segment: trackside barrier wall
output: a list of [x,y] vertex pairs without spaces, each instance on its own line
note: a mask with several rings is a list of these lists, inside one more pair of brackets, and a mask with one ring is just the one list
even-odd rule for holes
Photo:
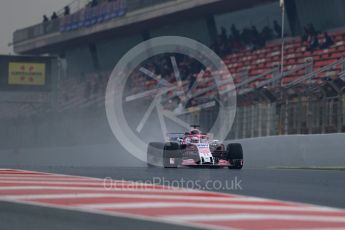
[[[345,134],[321,134],[319,135],[305,135],[275,136],[245,139],[231,141],[243,144],[245,163],[245,168],[262,167],[273,167],[277,166],[290,167],[313,167],[317,166],[328,167],[345,167],[345,159],[344,146]],[[145,164],[137,160],[131,155],[123,150],[118,142],[113,144],[104,144],[61,147],[56,147],[34,148],[3,150],[0,151],[0,161],[2,166],[65,166],[69,167],[90,166],[94,167],[131,166],[141,166],[145,167]]]
[[234,140],[230,142],[238,142],[243,145],[245,162],[245,167],[274,167],[278,166],[289,167],[345,167],[345,155],[344,146],[345,134],[323,134],[301,135],[271,136],[238,140]]

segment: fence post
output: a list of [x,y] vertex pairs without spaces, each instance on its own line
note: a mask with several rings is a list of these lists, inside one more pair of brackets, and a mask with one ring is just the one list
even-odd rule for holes
[[312,133],[313,115],[314,113],[316,117],[318,114],[311,111],[313,108],[310,97],[308,95],[306,102],[307,103],[306,106],[306,111],[307,115],[306,119],[307,133],[310,134]]
[[342,97],[340,93],[338,96],[338,102],[337,117],[337,131],[339,134],[342,130],[342,112],[343,108]]
[[275,132],[272,132],[271,131],[272,135],[277,135],[277,118],[276,120],[277,114],[277,104],[278,103],[274,102],[272,104],[271,114],[273,115],[271,115],[272,119],[272,130]]
[[326,98],[323,98],[321,103],[322,111],[322,117],[321,132],[323,135],[325,132],[325,128],[327,121],[327,116],[326,118],[327,112],[327,103],[325,99]]
[[[273,81],[272,86],[276,87],[277,86],[281,86],[281,81],[279,82],[274,79],[277,79],[279,78],[281,73],[280,73],[279,69],[279,65],[277,65],[273,67],[272,77],[274,80],[274,83]],[[283,79],[282,77],[281,79]]]
[[307,57],[309,58],[305,58],[305,65],[306,63],[305,71],[305,75],[309,74],[309,73],[313,72],[313,65],[314,67],[313,62],[313,58],[311,57]]
[[284,113],[285,114],[284,117],[284,134],[287,135],[289,134],[288,129],[288,116],[289,118],[288,113],[289,102],[288,95],[285,100]]
[[294,112],[295,112],[297,116],[296,115],[297,121],[297,134],[301,134],[303,118],[302,119],[303,114],[302,109],[303,109],[303,105],[302,101],[301,96],[298,96],[297,106],[294,108],[296,108]]
[[240,116],[239,117],[239,126],[238,131],[239,129],[239,135],[240,139],[243,138],[244,138],[243,131],[244,117],[243,113],[244,107],[242,106],[243,107],[239,107]]
[[246,137],[247,121],[247,108],[245,105],[243,108],[243,113],[242,111],[243,116],[243,120],[242,131],[242,138],[245,138]]
[[[343,62],[342,65],[342,71],[344,74],[345,70],[345,62]],[[344,61],[345,57],[345,53],[342,54],[342,58]],[[343,76],[344,76],[344,75],[343,74]],[[342,76],[341,77],[342,79]]]
[[343,94],[342,95],[341,99],[342,107],[342,112],[341,110],[342,117],[342,128],[341,132],[344,132],[345,130],[344,131],[345,121],[344,123],[345,119],[345,111],[344,113],[345,109],[345,105],[344,107],[345,100],[344,100],[345,98]]
[[255,116],[256,114],[256,106],[255,104],[251,106],[251,137],[255,137],[255,129],[257,128],[255,120],[256,120],[257,116]]
[[258,103],[257,111],[258,113],[257,122],[258,120],[257,124],[258,130],[258,137],[261,137],[262,133],[262,119],[261,121],[262,117],[261,104],[262,103]]
[[266,136],[270,136],[271,122],[272,122],[271,119],[271,104],[268,103],[267,106],[266,114],[267,116],[267,120],[266,124],[267,122],[266,129]]

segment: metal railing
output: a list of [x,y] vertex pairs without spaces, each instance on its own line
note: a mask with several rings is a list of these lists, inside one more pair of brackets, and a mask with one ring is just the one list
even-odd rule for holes
[[[65,16],[64,15],[64,9],[56,11],[58,15],[57,19],[42,23],[37,24],[26,28],[15,31],[13,36],[13,40],[14,44],[27,40],[32,39],[43,36],[49,34],[59,32],[61,25],[64,21]],[[126,0],[126,11],[128,12],[155,5],[166,2],[175,1],[177,0],[144,0],[146,1],[138,0]],[[90,0],[75,0],[67,6],[69,6],[71,15],[75,14],[86,7]],[[99,0],[99,4],[108,2],[106,0]],[[118,0],[113,0],[113,2],[120,1]]]
[[[303,134],[322,133],[345,132],[345,94],[343,93],[345,89],[345,82],[343,78],[345,74],[345,57],[334,62],[315,71],[312,70],[313,63],[312,59],[307,59],[305,63],[276,77],[264,81],[257,84],[255,88],[251,88],[244,93],[249,93],[261,88],[267,86],[292,74],[303,69],[307,69],[305,75],[285,85],[281,84],[278,88],[276,97],[277,101],[271,103],[264,100],[244,106],[238,108],[236,119],[230,138],[242,138],[286,134]],[[311,84],[311,80],[321,74],[331,70],[335,67],[340,65],[342,69],[337,77],[323,83],[318,82],[315,84]],[[287,94],[286,90],[300,87],[302,93],[297,93],[293,96]],[[323,91],[325,91],[324,87],[328,87],[332,92],[332,97]],[[307,88],[308,83],[313,87],[308,92]],[[260,75],[252,79],[261,79]]]
[[315,78],[318,74],[322,73],[331,69],[335,66],[340,65],[344,65],[345,63],[345,59],[341,59],[336,61],[335,62],[325,66],[315,71],[309,73],[302,77],[295,80],[296,81],[291,82],[284,86],[282,87],[289,88],[293,87],[301,83],[313,79],[311,78]]

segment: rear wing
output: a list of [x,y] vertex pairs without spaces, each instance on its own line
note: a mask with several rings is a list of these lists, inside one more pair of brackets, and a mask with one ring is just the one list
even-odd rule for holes
[[185,133],[167,133],[167,139],[170,141],[178,141],[184,137]]
[[[166,137],[167,139],[167,141],[177,141],[177,142],[185,137],[192,137],[195,135],[192,135],[187,132],[188,133],[167,133]],[[213,140],[213,136],[214,137],[212,133],[203,133],[198,135],[201,137],[203,136],[207,137],[208,140]]]

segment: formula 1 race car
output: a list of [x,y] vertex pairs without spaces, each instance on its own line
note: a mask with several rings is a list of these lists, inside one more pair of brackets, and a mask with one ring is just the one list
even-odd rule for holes
[[225,148],[225,145],[216,140],[210,140],[209,136],[201,133],[197,126],[192,126],[191,132],[181,133],[169,133],[167,139],[167,143],[155,142],[149,143],[147,153],[147,162],[148,166],[162,166],[165,168],[176,168],[180,166],[186,166],[195,167],[199,166],[218,167],[227,167],[230,169],[241,169],[243,166],[243,152],[241,144],[237,143],[228,144]]

